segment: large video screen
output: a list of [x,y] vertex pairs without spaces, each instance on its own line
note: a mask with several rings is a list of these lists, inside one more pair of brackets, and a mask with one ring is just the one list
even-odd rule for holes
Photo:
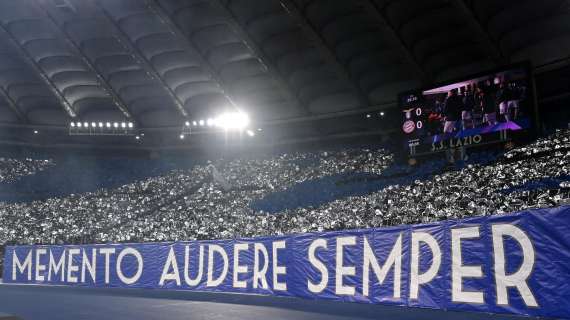
[[491,72],[431,88],[415,90],[400,94],[399,103],[402,113],[402,122],[401,127],[406,139],[406,143],[411,155],[441,151],[449,148],[504,141],[512,132],[532,129],[534,122],[534,100],[532,96],[532,86],[530,69],[526,64],[522,64]]

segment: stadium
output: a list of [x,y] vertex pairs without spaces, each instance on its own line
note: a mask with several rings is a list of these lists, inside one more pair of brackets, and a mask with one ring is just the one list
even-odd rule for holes
[[0,0],[0,320],[151,319],[323,319],[338,320],[391,319],[570,319],[570,2],[566,0],[326,0]]

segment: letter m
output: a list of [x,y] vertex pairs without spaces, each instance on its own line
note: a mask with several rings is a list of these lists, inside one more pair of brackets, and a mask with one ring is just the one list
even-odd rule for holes
[[28,273],[27,280],[31,282],[32,266],[32,251],[30,250],[25,258],[23,263],[21,263],[16,253],[16,249],[14,249],[12,259],[12,280],[16,282],[16,275],[17,269],[21,275],[27,268],[27,275]]
[[54,277],[58,274],[62,275],[61,276],[61,282],[65,281],[64,280],[65,270],[65,250],[62,252],[59,261],[58,260],[56,264],[56,261],[50,249],[49,263],[48,272],[48,281],[51,281],[52,273],[52,269]]

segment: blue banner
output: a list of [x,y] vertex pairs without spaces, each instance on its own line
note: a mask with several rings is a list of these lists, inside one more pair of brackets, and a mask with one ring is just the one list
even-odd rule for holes
[[7,246],[3,273],[4,282],[83,286],[90,287],[151,288],[259,294],[415,307],[564,318],[570,319],[570,207],[519,212],[515,214],[474,218],[430,224],[363,230],[330,232],[250,239],[164,243],[49,246]]

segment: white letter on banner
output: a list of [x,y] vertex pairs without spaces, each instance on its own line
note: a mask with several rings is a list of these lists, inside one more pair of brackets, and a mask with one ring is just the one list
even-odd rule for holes
[[309,261],[321,274],[321,280],[319,283],[315,284],[308,280],[308,288],[310,292],[316,293],[320,293],[326,288],[328,284],[329,276],[328,271],[325,265],[321,261],[317,259],[316,254],[316,250],[319,248],[327,249],[327,243],[326,239],[315,239],[311,244],[308,249]]
[[185,260],[184,273],[185,281],[188,286],[197,286],[201,282],[203,273],[203,266],[204,246],[200,244],[199,252],[198,271],[195,279],[191,279],[189,271],[190,257],[190,249],[188,245],[185,248]]
[[250,244],[244,243],[239,244],[234,244],[233,269],[233,288],[247,288],[247,281],[239,281],[239,274],[248,273],[248,267],[246,266],[239,265],[239,257],[240,251],[248,250]]
[[[228,256],[222,246],[216,245],[209,245],[208,260],[208,264],[207,287],[214,287],[218,286],[223,283],[226,277],[228,271],[229,265],[228,260]],[[223,263],[222,272],[218,278],[219,279],[213,279],[214,274],[214,254],[215,252],[219,253],[222,257]]]
[[51,281],[52,270],[55,270],[54,275],[58,274],[59,272],[61,275],[61,282],[65,281],[64,280],[65,274],[65,259],[66,255],[65,252],[65,248],[62,252],[59,260],[56,265],[51,249],[50,248],[49,255],[49,262],[48,277],[48,281]]
[[[161,277],[159,281],[159,286],[163,286],[166,280],[175,280],[177,286],[181,286],[181,281],[177,262],[174,249],[171,245],[168,255],[167,260],[164,265]],[[168,273],[171,268],[173,271],[172,273]]]
[[46,254],[47,250],[42,248],[38,248],[37,250],[36,248],[36,260],[35,264],[36,264],[35,276],[35,280],[38,281],[44,281],[45,279],[44,275],[41,275],[42,272],[46,270],[46,265],[40,264],[41,256]]
[[483,276],[482,267],[480,266],[463,266],[461,243],[462,239],[470,239],[479,238],[479,227],[465,227],[467,228],[453,229],[451,231],[452,259],[452,302],[471,303],[484,303],[484,299],[483,292],[473,291],[463,291],[463,278],[479,278]]
[[13,251],[12,260],[12,280],[16,281],[16,273],[18,269],[20,273],[24,273],[24,270],[27,269],[28,276],[26,280],[31,281],[32,271],[32,251],[30,250],[24,260],[24,261],[23,265],[18,258],[16,253],[16,249],[14,247]]
[[[268,258],[269,260],[268,252],[265,246],[261,243],[254,243],[254,252],[255,250],[254,259],[253,282],[253,288],[258,288],[260,281],[261,283],[261,288],[268,289],[268,283],[266,277],[267,272],[269,263]],[[263,256],[263,260],[264,262],[263,267],[259,268],[260,262],[260,252]]]
[[93,247],[92,251],[92,255],[91,262],[89,262],[89,260],[86,254],[86,249],[84,249],[83,254],[82,264],[81,277],[81,282],[85,284],[86,276],[85,278],[86,272],[87,269],[94,283],[96,283],[96,273],[97,249]]
[[400,234],[395,243],[384,265],[380,267],[373,250],[370,245],[366,237],[364,237],[363,264],[363,296],[369,296],[369,279],[370,267],[371,267],[378,280],[379,284],[383,284],[390,269],[394,265],[394,273],[393,296],[395,298],[401,298],[401,272],[402,250],[402,234]]
[[[418,299],[419,290],[419,286],[430,282],[438,273],[441,263],[441,250],[435,238],[429,234],[424,232],[412,232],[411,247],[411,265],[410,288],[410,299]],[[429,269],[424,273],[420,275],[419,273],[420,247],[420,242],[426,243],[429,247],[432,253],[433,258]]]
[[[513,225],[509,224],[492,225],[492,230],[494,254],[495,263],[494,264],[497,300],[498,305],[508,305],[508,294],[507,289],[510,287],[516,287],[526,305],[530,307],[538,307],[538,304],[526,281],[532,272],[534,266],[535,256],[534,248],[531,241],[524,231]],[[503,239],[504,236],[508,236],[516,240],[522,249],[523,257],[523,261],[518,271],[510,275],[506,275],[506,260]]]
[[344,276],[354,276],[356,272],[354,266],[344,266],[343,262],[344,258],[344,246],[352,246],[356,244],[356,237],[352,236],[348,237],[340,237],[336,239],[336,266],[335,291],[337,295],[355,295],[355,290],[354,286],[344,286],[343,281]]
[[79,282],[77,276],[72,273],[80,271],[79,270],[79,266],[73,264],[73,256],[81,253],[80,249],[74,248],[76,249],[69,249],[68,251],[68,255],[67,276],[67,281],[71,283],[75,283]]
[[[136,283],[142,275],[144,264],[142,256],[138,250],[129,247],[122,250],[119,254],[117,258],[116,265],[116,271],[119,278],[123,283],[128,285]],[[137,261],[137,269],[136,273],[132,277],[128,277],[123,274],[122,269],[122,259],[127,255],[131,255],[135,257]]]
[[103,248],[99,250],[100,254],[103,254],[105,257],[105,283],[108,284],[109,284],[110,272],[110,255],[115,253],[115,248]]
[[273,243],[272,247],[273,259],[273,290],[285,291],[287,290],[287,286],[286,282],[278,282],[278,275],[286,275],[286,266],[278,266],[278,249],[286,249],[286,241],[277,241]]

